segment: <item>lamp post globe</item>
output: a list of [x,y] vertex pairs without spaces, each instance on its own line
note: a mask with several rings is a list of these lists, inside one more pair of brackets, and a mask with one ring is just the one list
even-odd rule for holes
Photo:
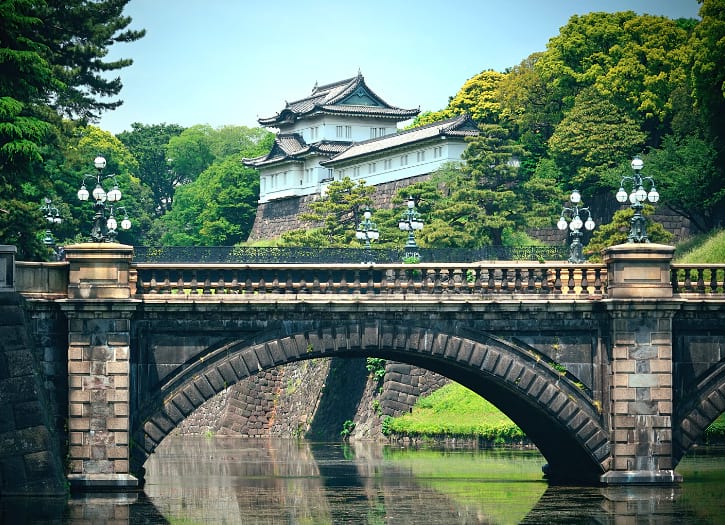
[[[642,176],[641,173],[644,167],[644,162],[639,156],[635,156],[630,164],[633,174],[632,176],[625,176],[621,178],[620,187],[615,196],[616,200],[622,204],[629,200],[633,213],[630,223],[630,231],[628,235],[628,242],[637,243],[648,243],[649,241],[646,230],[646,220],[642,212],[645,202],[655,203],[659,201],[660,196],[656,189],[654,179],[648,176]],[[631,190],[628,195],[624,184],[631,185]],[[644,188],[649,184],[649,190]]]
[[[96,169],[96,174],[88,174],[83,177],[81,186],[77,193],[79,201],[87,201],[92,197],[95,212],[90,236],[92,242],[115,242],[118,227],[118,223],[115,217],[115,212],[123,211],[124,219],[121,223],[121,228],[125,230],[130,229],[131,223],[127,216],[125,207],[117,205],[114,211],[114,204],[121,200],[122,194],[114,174],[103,175],[103,171],[107,165],[106,159],[100,155],[95,157],[93,162]],[[89,179],[95,185],[92,192],[88,191],[86,183]],[[104,182],[109,180],[113,184],[108,192],[104,187]]]
[[[565,206],[562,209],[559,220],[557,222],[557,229],[564,231],[569,229],[572,240],[570,247],[570,256],[567,262],[578,264],[587,262],[583,255],[583,246],[581,242],[582,235],[581,231],[582,227],[589,231],[593,230],[596,225],[591,216],[591,213],[588,207],[579,207],[582,199],[579,190],[573,190],[570,196],[570,201],[574,204],[571,207]],[[586,221],[582,221],[581,217],[582,213],[587,215]],[[567,222],[567,217],[571,218]]]

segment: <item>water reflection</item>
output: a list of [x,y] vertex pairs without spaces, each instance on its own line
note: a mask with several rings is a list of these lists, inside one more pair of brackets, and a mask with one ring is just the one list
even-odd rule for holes
[[719,523],[725,512],[725,454],[722,450],[713,455],[697,454],[686,457],[679,469],[686,479],[682,485],[671,487],[569,487],[549,486],[540,478],[543,459],[536,451],[407,449],[382,446],[376,443],[340,444],[314,444],[290,440],[248,440],[236,438],[173,438],[166,439],[147,463],[147,482],[143,493],[122,495],[88,494],[65,500],[0,499],[0,523],[142,524],[194,523],[217,524],[443,524],[572,523],[610,524],[615,523]]

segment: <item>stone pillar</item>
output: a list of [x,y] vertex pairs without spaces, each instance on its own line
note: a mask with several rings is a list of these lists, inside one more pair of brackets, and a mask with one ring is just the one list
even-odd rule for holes
[[605,302],[610,316],[610,415],[612,460],[609,470],[600,479],[605,484],[637,484],[670,483],[681,481],[681,477],[674,472],[672,436],[673,388],[673,350],[672,320],[681,303],[673,299],[670,281],[670,262],[675,248],[663,245],[627,243],[606,249],[603,253],[608,273],[608,298]]
[[130,322],[139,301],[131,299],[129,271],[133,250],[131,246],[108,243],[89,243],[65,247],[66,258],[70,265],[68,299],[59,302],[68,320],[68,396],[69,470],[68,479],[72,488],[83,490],[111,489],[116,490],[135,489],[140,482],[130,471],[130,428],[129,424],[130,390]]

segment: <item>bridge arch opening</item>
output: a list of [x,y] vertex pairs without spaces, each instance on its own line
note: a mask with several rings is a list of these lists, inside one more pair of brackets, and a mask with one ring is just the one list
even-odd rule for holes
[[484,332],[466,332],[458,328],[441,329],[377,320],[366,322],[320,324],[313,330],[268,332],[264,339],[237,339],[206,349],[195,361],[172,377],[145,399],[137,401],[139,408],[131,423],[134,446],[132,450],[132,469],[141,474],[145,460],[171,431],[205,401],[238,381],[268,369],[298,361],[322,357],[377,357],[409,364],[430,370],[459,383],[490,401],[515,422],[538,448],[548,462],[548,476],[552,481],[594,483],[605,470],[610,455],[609,442],[604,419],[595,402],[580,388],[529,350]]

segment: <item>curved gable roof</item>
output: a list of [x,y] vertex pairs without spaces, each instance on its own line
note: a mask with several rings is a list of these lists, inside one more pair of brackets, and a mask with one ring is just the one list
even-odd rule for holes
[[390,135],[355,143],[339,154],[326,161],[320,163],[326,166],[333,166],[339,162],[349,160],[366,155],[415,144],[436,137],[462,138],[476,136],[480,133],[478,126],[467,113],[459,116]]
[[416,116],[420,109],[402,109],[390,105],[371,90],[367,85],[362,74],[358,73],[356,77],[320,86],[315,85],[310,96],[291,102],[287,102],[285,108],[272,117],[259,118],[258,122],[263,126],[270,127],[276,127],[282,124],[291,124],[297,119],[320,113],[341,114],[390,118],[400,121]]

